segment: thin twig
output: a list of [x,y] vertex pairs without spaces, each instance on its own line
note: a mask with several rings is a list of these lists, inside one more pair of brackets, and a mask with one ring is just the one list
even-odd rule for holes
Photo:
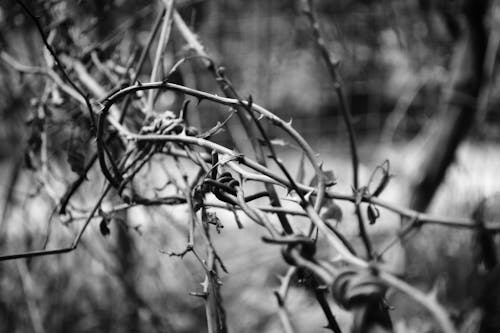
[[45,333],[45,330],[43,326],[43,320],[39,306],[37,304],[37,300],[35,296],[35,284],[31,274],[25,261],[21,260],[16,261],[16,266],[18,270],[20,278],[23,291],[24,292],[30,318],[32,323],[33,329],[35,333]]
[[[159,39],[155,57],[154,59],[153,66],[150,78],[150,82],[153,82],[157,80],[161,60],[166,46],[170,38],[170,34],[172,22],[172,14],[174,6],[174,0],[163,0],[164,5],[166,9],[165,15],[163,20],[163,24]],[[147,107],[147,114],[151,116],[153,111],[154,95],[155,91],[151,90],[149,93]]]
[[[289,182],[285,179],[276,175],[271,171],[246,157],[237,155],[231,150],[209,141],[193,137],[185,137],[145,135],[137,136],[125,130],[117,128],[122,131],[122,134],[130,140],[147,141],[167,141],[175,139],[175,141],[183,142],[205,146],[211,150],[214,149],[222,153],[238,158],[240,162],[246,163],[260,173],[270,178],[263,177],[256,175],[249,175],[248,172],[244,173],[246,179],[253,178],[260,181],[276,181],[288,187],[290,186]],[[403,216],[411,217],[419,213],[419,220],[424,223],[430,223],[463,228],[475,228],[475,224],[473,220],[469,218],[455,218],[434,216],[430,214],[420,213],[409,208],[396,205],[379,198],[362,196],[362,202],[372,203],[380,207],[383,207]],[[200,98],[210,100],[217,103],[230,106],[240,103],[236,100],[222,97],[171,83],[157,82],[131,86],[116,92],[114,96],[109,97],[108,102],[109,104],[129,93],[141,90],[156,89],[170,89]],[[332,191],[326,191],[325,195],[329,198],[352,201],[356,201],[356,196],[342,194]],[[268,116],[270,112],[252,102],[252,110]],[[316,189],[302,184],[298,184],[300,190],[306,193],[310,192],[315,195]],[[496,223],[486,223],[485,227],[489,230],[500,232],[500,226]],[[277,118],[274,114],[271,119]]]
[[[221,284],[217,276],[217,267],[216,262],[222,263],[213,246],[210,235],[210,225],[207,213],[204,208],[202,211],[202,218],[204,233],[208,241],[209,245],[207,249],[208,254],[207,265],[211,270],[206,275],[206,280],[208,292],[206,299],[207,313],[207,321],[215,326],[215,333],[227,333],[226,312],[224,308],[220,288]],[[208,318],[209,313],[211,318]],[[221,267],[225,270],[224,266]],[[214,322],[212,323],[212,317]],[[210,331],[210,324],[209,329]]]
[[[70,186],[62,197],[60,203],[60,214],[65,214],[67,205],[72,196],[86,179],[88,173],[97,160],[98,154],[94,153],[86,165],[82,174]],[[166,11],[165,7],[160,13],[154,23],[146,44],[140,56],[131,80],[132,83],[136,82],[146,59],[152,43],[161,23],[162,18]],[[120,125],[123,122],[127,114],[127,111],[130,104],[132,95],[128,95],[126,98],[122,108],[119,120]],[[4,52],[1,53],[2,57]]]
[[[203,46],[198,40],[194,34],[185,23],[181,16],[176,11],[174,14],[174,23],[187,43],[196,53],[200,57],[206,62],[206,65],[209,70],[214,76],[220,88],[228,98],[241,99],[236,92],[229,81],[222,75],[220,71],[216,69],[214,63],[208,56]],[[245,107],[239,106],[235,108],[240,112],[237,112],[238,117],[251,143],[258,163],[266,166],[266,159],[262,148],[253,132],[251,125],[245,115],[242,111],[248,111]],[[271,206],[280,207],[281,205],[279,198],[275,189],[272,184],[264,183],[266,190],[269,194]],[[291,234],[293,231],[287,218],[286,215],[279,213],[278,218],[285,233]],[[260,123],[256,122],[253,114],[250,110],[248,113],[252,118],[262,133]],[[319,207],[321,204],[321,196],[318,202]]]
[[327,320],[327,324],[326,328],[330,329],[333,333],[342,333],[339,325],[332,311],[327,299],[326,295],[327,291],[326,287],[319,284],[316,278],[313,278],[313,283],[314,293],[317,300]]
[[[315,40],[316,45],[327,68],[333,83],[336,94],[339,101],[339,105],[348,134],[351,157],[353,176],[353,181],[354,193],[360,192],[358,171],[359,167],[359,159],[357,149],[356,136],[354,131],[352,117],[347,99],[338,70],[339,61],[334,59],[331,55],[320,32],[319,24],[316,18],[313,8],[312,0],[304,0],[304,12],[310,23]],[[372,259],[372,247],[370,239],[366,230],[364,219],[359,206],[359,202],[355,200],[355,211],[358,221],[359,232],[367,253],[367,258]]]
[[[235,107],[239,107],[242,103],[261,115],[266,118],[273,124],[282,129],[292,137],[305,153],[318,175],[322,175],[322,171],[317,159],[316,155],[312,148],[304,138],[293,128],[289,122],[286,122],[268,110],[252,102],[220,97],[215,95],[167,82],[162,81],[135,85],[121,89],[113,93],[106,99],[99,118],[97,129],[97,145],[102,172],[106,177],[114,186],[119,183],[119,179],[113,177],[108,170],[105,158],[102,138],[104,134],[104,121],[110,108],[121,98],[127,95],[138,91],[156,89],[163,89],[175,91],[196,97],[200,99],[206,99],[224,105]],[[323,177],[318,177],[317,196],[315,204],[315,208],[318,212],[321,207],[320,205],[322,196],[324,196],[325,184]],[[131,134],[125,129],[112,123],[113,126],[125,136]]]
[[16,0],[23,9],[34,22],[41,36],[43,42],[45,46],[52,56],[57,67],[61,72],[64,78],[71,86],[83,99],[88,110],[92,125],[95,130],[96,124],[92,107],[88,98],[83,92],[69,77],[64,67],[60,61],[58,56],[52,47],[47,40],[47,38],[39,21],[35,15],[31,11],[21,0]]
[[282,277],[280,277],[281,283],[279,290],[275,291],[274,293],[277,299],[278,307],[278,314],[283,327],[284,333],[294,333],[295,331],[293,326],[288,312],[286,308],[286,300],[290,286],[291,280],[297,271],[297,267],[291,266],[288,270],[286,274]]
[[[139,58],[139,60],[135,68],[131,81],[132,83],[136,82],[139,76],[148,54],[153,41],[158,31],[166,11],[164,7],[157,17],[150,32],[146,45],[143,49]],[[119,121],[122,124],[127,114],[128,108],[132,99],[132,95],[128,95],[123,104],[122,111]]]

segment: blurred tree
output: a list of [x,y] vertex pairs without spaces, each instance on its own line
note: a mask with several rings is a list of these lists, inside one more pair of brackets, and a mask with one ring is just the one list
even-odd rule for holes
[[477,101],[483,81],[483,69],[488,37],[485,22],[488,11],[489,1],[463,0],[460,5],[460,15],[453,16],[448,12],[447,7],[441,11],[448,23],[454,27],[460,27],[460,33],[455,32],[451,35],[457,35],[450,65],[451,79],[443,89],[442,102],[437,110],[435,118],[429,124],[424,144],[426,148],[417,173],[414,178],[410,207],[423,212],[427,208],[454,158],[456,149],[473,125],[477,108]]

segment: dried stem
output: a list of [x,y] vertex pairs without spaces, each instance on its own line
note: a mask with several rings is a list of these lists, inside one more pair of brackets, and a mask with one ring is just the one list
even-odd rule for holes
[[[185,23],[181,16],[176,11],[174,14],[174,23],[190,48],[192,48],[198,56],[205,60],[207,68],[212,72],[220,88],[224,93],[226,97],[241,100],[229,80],[222,75],[221,71],[217,70],[203,47],[194,34]],[[238,117],[245,131],[247,136],[251,143],[258,163],[266,166],[266,159],[261,145],[256,136],[248,119],[245,115],[244,111],[248,111],[245,107],[239,106],[236,108]],[[275,189],[272,184],[264,183],[266,190],[269,194],[271,205],[275,207],[280,207],[281,205],[279,198]],[[278,213],[278,217],[285,233],[289,234],[294,233],[285,214]],[[252,118],[258,127],[261,133],[263,132],[260,123],[256,122],[253,114],[250,110],[248,113]],[[269,145],[267,140],[268,147],[272,150],[272,146]],[[318,201],[318,208],[321,204],[321,201]]]
[[[292,277],[298,272],[311,274],[316,298],[328,321],[328,328],[337,333],[340,329],[325,293],[325,288],[334,287],[339,280],[343,269],[360,271],[388,287],[401,291],[429,310],[445,333],[455,332],[449,316],[433,294],[426,294],[385,270],[376,262],[372,262],[372,248],[361,213],[362,205],[369,204],[386,209],[413,221],[407,232],[428,223],[473,230],[480,228],[472,219],[442,217],[425,214],[381,200],[359,186],[359,161],[354,129],[347,99],[338,69],[338,61],[333,58],[327,48],[312,8],[312,0],[305,0],[305,13],[311,25],[316,45],[329,71],[349,137],[353,175],[353,194],[342,194],[326,189],[324,175],[314,150],[293,126],[263,107],[253,102],[252,98],[242,99],[220,68],[216,67],[194,33],[189,28],[175,9],[173,0],[166,0],[161,14],[151,29],[148,40],[134,72],[128,66],[124,75],[132,75],[132,85],[118,87],[111,91],[106,90],[93,75],[94,69],[114,81],[115,76],[105,68],[105,64],[93,54],[95,68],[90,68],[82,61],[57,55],[34,17],[20,1],[22,6],[35,21],[45,44],[58,69],[24,66],[2,51],[0,57],[17,71],[44,76],[72,99],[90,111],[90,118],[94,117],[89,98],[83,94],[78,85],[84,87],[95,97],[91,102],[102,103],[96,127],[97,153],[85,167],[84,174],[88,173],[94,162],[98,159],[102,173],[108,182],[92,209],[80,215],[74,215],[71,221],[84,220],[71,245],[62,249],[45,250],[0,256],[0,261],[71,252],[80,244],[87,227],[98,214],[111,214],[137,206],[186,205],[189,212],[186,222],[188,233],[186,250],[175,255],[182,256],[191,251],[205,275],[202,293],[195,294],[204,298],[208,332],[226,332],[225,313],[220,295],[220,282],[216,269],[227,271],[210,238],[210,224],[220,228],[220,221],[206,210],[210,207],[232,210],[236,216],[241,213],[267,230],[266,242],[282,246],[285,259],[291,266],[275,294],[278,302],[278,313],[285,332],[293,332],[293,326],[285,304]],[[155,96],[164,91],[170,91],[236,109],[256,156],[254,160],[210,139],[226,124],[219,124],[201,134],[186,123],[187,103],[174,119],[153,113]],[[172,22],[195,56],[180,59],[168,73],[174,72],[188,59],[199,58],[212,74],[226,98],[180,85],[158,80],[163,55],[166,51]],[[143,168],[150,165],[155,155],[172,157],[181,176],[170,182],[177,191],[175,195],[144,197],[134,191],[129,195],[122,194],[123,201],[105,212],[99,211],[102,202],[113,187],[121,194],[126,189],[134,188],[132,182]],[[319,216],[324,198],[354,202],[361,237],[367,253],[367,259],[356,254],[348,240]],[[312,187],[296,181],[275,151],[265,127],[267,123],[277,127],[291,137],[312,166],[319,185]],[[316,241],[298,233],[292,216],[306,217],[327,242],[337,256],[334,261],[319,260],[314,257]],[[127,127],[123,125],[127,109],[133,98],[141,98],[152,121],[138,130],[127,122]],[[155,36],[164,18],[149,83],[139,83],[137,79]],[[81,176],[69,187],[61,201],[61,212],[65,212],[68,202],[85,178]],[[292,208],[282,208],[275,185],[286,189],[293,194],[288,197],[296,206]],[[46,179],[49,175],[48,160],[49,148],[47,137],[43,137],[42,173]],[[180,161],[185,158],[195,166],[197,174],[192,181]],[[249,189],[248,182],[259,182],[267,188],[265,192],[257,192]],[[500,223],[486,223],[480,227],[493,232],[500,232]],[[280,170],[276,171],[267,166],[266,150]],[[71,66],[76,79],[70,80],[61,61]],[[164,172],[170,180],[175,178],[170,165],[165,165]],[[270,198],[271,205],[256,204],[258,198]],[[278,214],[281,228],[272,221],[269,214]],[[122,143],[123,151],[113,150],[112,142]],[[202,238],[195,240],[196,228],[203,228]],[[203,257],[200,246],[205,246],[207,257]],[[405,234],[405,230],[394,240],[400,240]],[[76,209],[71,207],[67,210],[72,214]],[[147,92],[148,98],[142,98],[143,92]]]
[[[334,59],[330,54],[320,31],[319,24],[313,10],[312,0],[304,0],[305,5],[304,12],[311,25],[313,34],[315,38],[316,45],[327,68],[333,83],[336,94],[339,101],[339,105],[345,125],[347,129],[351,154],[353,177],[353,186],[356,194],[360,191],[358,171],[359,167],[359,159],[357,149],[356,137],[354,131],[352,117],[347,99],[338,70],[339,61]],[[358,221],[359,232],[366,250],[368,259],[372,259],[372,246],[366,229],[364,220],[360,208],[358,200],[355,200],[355,211]]]
[[[153,82],[157,80],[159,75],[160,63],[163,56],[164,51],[169,40],[172,22],[172,16],[174,5],[174,0],[164,0],[164,5],[166,9],[165,16],[164,15],[162,30],[161,30],[158,44],[151,74],[150,81]],[[147,108],[147,114],[152,116],[154,100],[154,95],[155,91],[151,90],[149,93]]]
[[291,280],[296,273],[298,268],[292,266],[288,270],[284,277],[280,277],[281,283],[279,290],[275,291],[274,293],[277,299],[278,307],[278,314],[283,327],[284,333],[294,333],[295,331],[293,326],[288,312],[286,308],[286,300],[287,296],[290,286]]

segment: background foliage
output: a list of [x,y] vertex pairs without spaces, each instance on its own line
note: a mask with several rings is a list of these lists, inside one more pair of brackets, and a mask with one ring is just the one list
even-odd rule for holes
[[[11,332],[147,332],[193,332],[207,329],[204,302],[188,293],[199,290],[205,274],[194,256],[172,257],[166,253],[185,249],[188,224],[185,206],[138,208],[93,220],[77,250],[68,254],[2,262],[0,266],[0,330]],[[316,12],[328,48],[338,60],[359,143],[361,184],[367,184],[374,168],[388,158],[395,176],[381,198],[404,206],[410,201],[412,180],[426,149],[427,129],[440,111],[438,105],[453,74],[452,57],[461,25],[448,18],[459,15],[461,1],[342,1],[315,1]],[[0,248],[3,255],[42,247],[55,248],[68,245],[104,187],[104,179],[98,167],[91,168],[72,200],[71,216],[54,211],[69,185],[86,172],[84,167],[96,150],[91,125],[80,104],[34,69],[55,66],[35,26],[16,1],[7,0],[0,3],[0,73],[0,168],[3,206],[0,227]],[[223,65],[236,90],[293,124],[317,151],[327,170],[332,168],[337,182],[333,190],[351,194],[352,175],[347,137],[336,95],[299,2],[281,1],[180,1],[175,1],[180,14],[198,36],[215,62]],[[127,71],[135,65],[164,4],[127,1],[50,1],[28,3],[73,80],[80,80],[78,61],[107,92],[130,83]],[[212,233],[213,241],[230,274],[220,274],[228,328],[233,332],[277,331],[281,329],[274,292],[280,285],[275,276],[285,274],[288,268],[277,247],[262,244],[263,229],[242,218],[245,228],[238,229],[232,212],[217,211],[222,230]],[[425,291],[436,285],[440,298],[459,327],[474,319],[484,274],[476,232],[425,225],[406,243],[392,247],[386,258],[392,269]],[[499,93],[496,88],[497,3],[493,1],[485,19],[489,33],[488,54],[476,119],[469,140],[459,148],[454,166],[447,172],[429,212],[452,217],[471,216],[483,198],[487,198],[480,220],[495,221],[498,184],[495,175],[499,166],[497,112]],[[326,320],[311,292],[294,279],[286,305],[298,331],[321,332]],[[388,298],[396,332],[428,332],[437,329],[429,314],[401,295],[389,293]],[[172,75],[171,82],[220,95],[212,75],[195,61],[181,65],[180,75]],[[300,152],[284,143],[276,127],[265,125],[288,169],[307,183],[314,171],[302,168]],[[202,133],[227,117],[227,108],[203,102],[185,118]],[[400,230],[400,217],[383,211],[376,225],[367,227],[376,247],[381,247]],[[181,171],[172,171],[168,178],[157,164],[141,174],[141,181],[133,184],[139,193],[154,194],[160,180],[182,179]],[[357,248],[362,249],[352,203],[338,202],[344,217],[337,227]],[[161,63],[166,70],[189,52],[178,30],[173,29]],[[238,121],[235,116],[227,122],[228,130],[214,136],[213,141],[231,147],[243,144]],[[180,93],[161,92],[155,102],[155,110],[181,110],[184,100]],[[137,80],[149,83],[159,38],[155,38]],[[352,316],[329,300],[342,329],[351,328]],[[140,130],[144,117],[132,112],[124,123],[130,128]],[[103,212],[124,202],[114,193],[101,206]],[[329,259],[330,253],[322,250],[325,240],[320,238],[318,258]],[[180,164],[190,177],[196,170],[192,163]],[[306,218],[292,217],[293,223],[306,226]],[[121,147],[109,145],[117,156]],[[14,65],[30,65],[28,72]],[[197,230],[196,237],[203,237],[203,230]],[[96,94],[85,86],[85,94]],[[252,149],[242,145],[243,154]],[[135,100],[131,108],[139,109]]]

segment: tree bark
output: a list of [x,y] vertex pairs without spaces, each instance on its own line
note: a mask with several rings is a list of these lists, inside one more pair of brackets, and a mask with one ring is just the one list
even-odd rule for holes
[[449,85],[445,88],[441,105],[441,112],[437,115],[437,119],[431,123],[428,147],[426,147],[427,154],[423,158],[419,171],[412,184],[412,195],[410,206],[418,211],[425,211],[431,202],[448,169],[454,158],[456,150],[460,143],[466,136],[474,121],[477,108],[477,100],[482,83],[484,58],[487,44],[487,34],[484,22],[488,7],[488,0],[465,0],[462,5],[461,15],[458,19],[461,27],[461,33],[454,48],[451,66],[452,75]]

